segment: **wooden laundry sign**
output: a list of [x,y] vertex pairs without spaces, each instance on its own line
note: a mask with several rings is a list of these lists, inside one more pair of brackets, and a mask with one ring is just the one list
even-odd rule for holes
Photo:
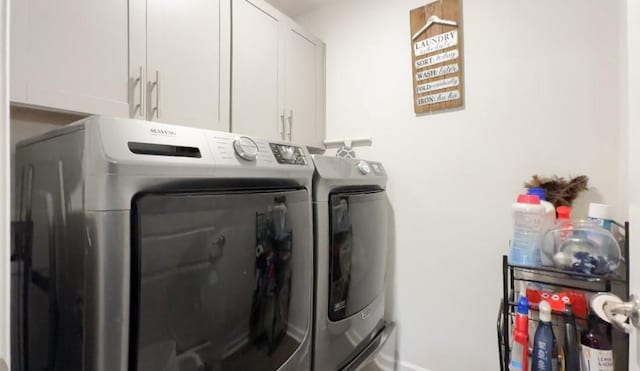
[[463,105],[463,66],[462,29],[460,7],[460,0],[439,0],[410,11],[410,25],[411,33],[414,112],[419,113],[432,112],[444,109],[459,107]]

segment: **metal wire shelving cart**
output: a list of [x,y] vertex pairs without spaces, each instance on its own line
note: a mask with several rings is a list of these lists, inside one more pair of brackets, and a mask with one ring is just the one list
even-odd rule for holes
[[[629,222],[622,224],[613,222],[617,229],[615,234],[618,238],[620,244],[623,261],[615,271],[603,276],[572,272],[550,267],[529,267],[509,264],[507,256],[502,257],[502,294],[497,319],[497,331],[500,366],[501,371],[508,371],[511,342],[511,336],[515,318],[516,304],[516,284],[523,281],[564,289],[576,290],[582,292],[587,296],[595,293],[606,292],[613,293],[625,301],[629,299]],[[612,342],[616,370],[627,370],[628,366],[629,337],[625,333],[608,326],[608,335]],[[564,314],[554,311],[553,316],[554,329],[561,327]],[[585,327],[586,318],[576,317],[578,328]],[[537,313],[537,308],[530,308],[531,313]],[[533,315],[532,321],[537,321]]]

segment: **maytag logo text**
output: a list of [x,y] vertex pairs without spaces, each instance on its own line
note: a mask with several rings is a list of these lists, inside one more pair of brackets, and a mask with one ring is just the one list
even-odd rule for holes
[[177,135],[175,131],[166,129],[151,128],[150,131],[152,135],[172,136],[176,136]]

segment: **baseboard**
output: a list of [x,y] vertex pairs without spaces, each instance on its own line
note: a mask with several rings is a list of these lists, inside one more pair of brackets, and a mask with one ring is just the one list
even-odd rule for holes
[[411,363],[407,361],[398,360],[396,370],[399,371],[431,371],[427,369],[417,365]]
[[224,359],[235,353],[235,352],[243,347],[248,343],[249,339],[249,333],[250,332],[246,331],[237,336],[224,346],[223,352],[222,359]]
[[430,370],[406,361],[398,360],[393,357],[383,353],[379,353],[374,360],[375,365],[377,370],[388,371],[430,371]]
[[301,343],[305,336],[307,332],[307,330],[293,325],[289,322],[287,329],[287,334],[300,343]]
[[387,371],[397,371],[395,358],[387,354],[379,353],[374,360],[374,362],[378,370]]

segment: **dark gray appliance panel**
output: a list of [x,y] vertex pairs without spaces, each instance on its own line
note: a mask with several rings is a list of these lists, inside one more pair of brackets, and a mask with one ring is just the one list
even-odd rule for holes
[[330,275],[329,279],[330,287],[328,312],[330,321],[338,321],[351,316],[361,311],[383,292],[384,288],[387,247],[387,207],[386,194],[384,190],[375,189],[371,190],[337,192],[331,194],[329,203],[330,211]]
[[282,192],[175,193],[142,195],[133,201],[132,298],[131,368],[140,371],[179,370],[277,370],[301,347],[310,325],[311,255],[310,206],[307,192],[303,189]]

